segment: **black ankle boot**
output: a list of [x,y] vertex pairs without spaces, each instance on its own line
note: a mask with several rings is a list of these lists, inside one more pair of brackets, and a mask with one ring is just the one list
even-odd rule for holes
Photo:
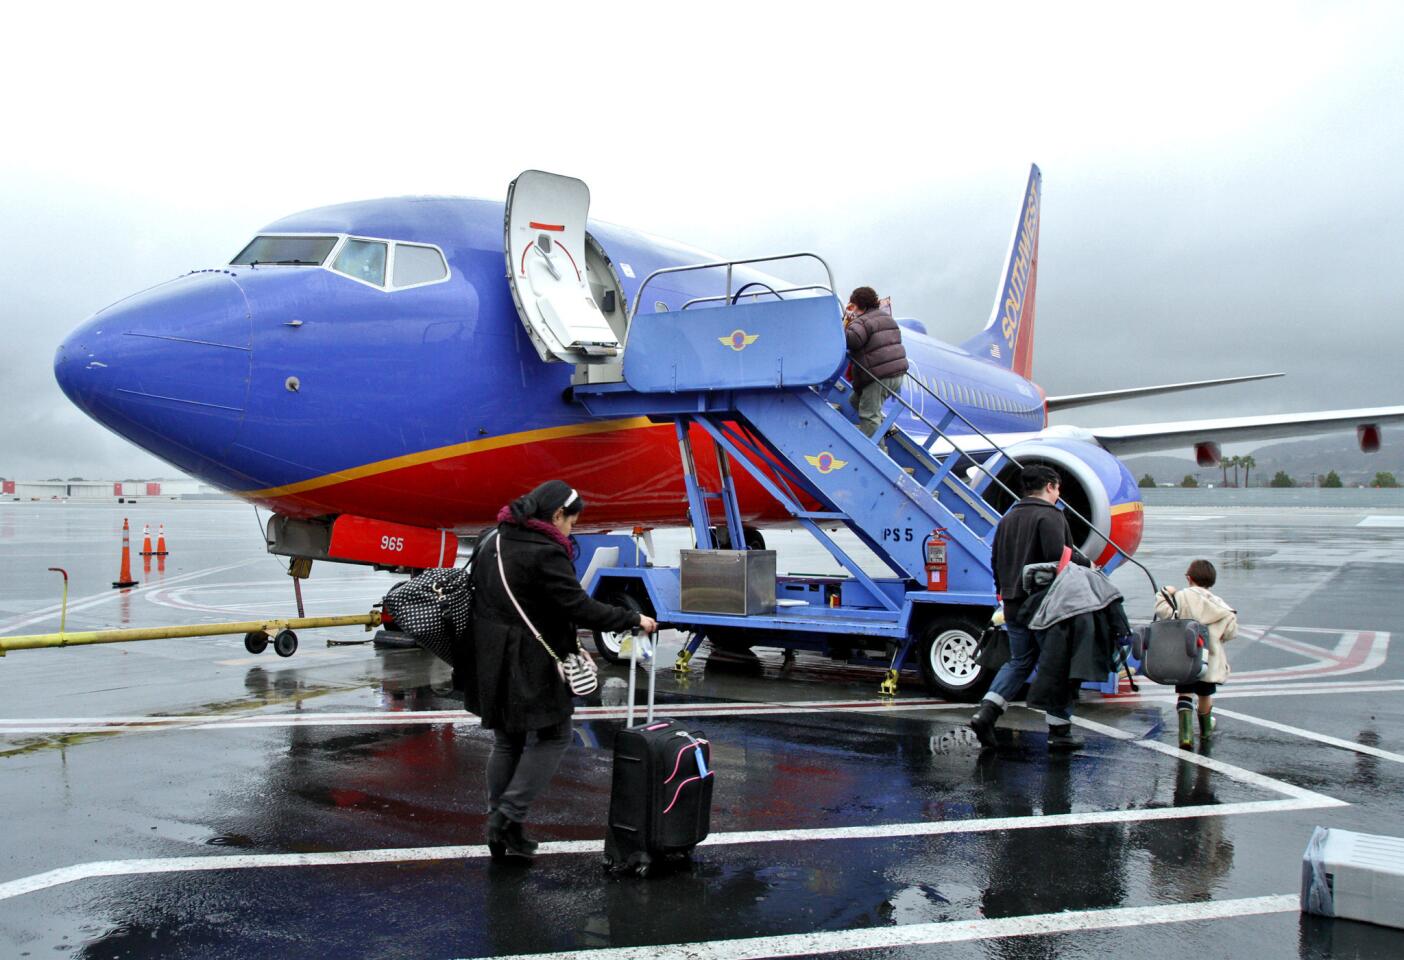
[[536,856],[536,849],[540,844],[527,836],[527,827],[514,820],[507,820],[507,843],[508,849],[517,849],[517,851],[524,851],[529,856]]
[[997,745],[995,734],[995,725],[1003,710],[992,700],[983,700],[975,715],[968,724],[975,733],[983,748],[991,748]]
[[1084,746],[1084,741],[1072,735],[1072,728],[1070,723],[1056,726],[1049,725],[1048,747],[1050,751],[1070,752],[1080,749]]
[[492,811],[487,822],[487,843],[492,859],[502,859],[506,854],[506,833],[507,827],[510,822],[506,816],[499,811]]

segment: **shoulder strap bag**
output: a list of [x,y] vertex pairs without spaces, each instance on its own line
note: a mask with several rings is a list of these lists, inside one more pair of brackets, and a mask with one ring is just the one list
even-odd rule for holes
[[577,650],[563,659],[554,651],[534,625],[516,599],[506,577],[502,559],[502,549],[505,538],[498,536],[497,563],[502,584],[513,606],[528,629],[556,663],[559,671],[575,696],[587,696],[595,691],[598,685],[598,673],[596,665],[582,653],[577,639]]

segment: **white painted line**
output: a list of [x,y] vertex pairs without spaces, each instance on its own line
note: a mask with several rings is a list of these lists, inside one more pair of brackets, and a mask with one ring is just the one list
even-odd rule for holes
[[[131,717],[18,718],[0,719],[0,736],[117,732],[147,732],[161,730],[200,731],[241,730],[261,728],[276,729],[292,727],[434,725],[479,726],[479,718],[463,710],[391,712],[379,711],[278,713],[266,714],[248,713],[219,716],[189,715]],[[838,713],[876,715],[897,713],[973,710],[976,705],[917,698],[896,700],[693,703],[664,705],[658,712],[673,717],[712,717],[731,718]],[[1325,695],[1404,692],[1404,681],[1346,681],[1338,682],[1304,682],[1218,691],[1216,700],[1273,696]],[[1146,692],[1115,694],[1096,702],[1108,704],[1174,701],[1177,697],[1163,686],[1141,678]],[[573,716],[580,720],[624,720],[626,707],[580,707]]]
[[1364,518],[1355,525],[1358,527],[1404,528],[1404,515],[1371,515]]
[[[0,735],[123,731],[132,732],[165,729],[198,730],[218,730],[320,726],[350,726],[446,724],[479,726],[480,718],[464,710],[392,712],[247,714],[216,717],[194,715],[112,718],[61,718],[0,720]],[[927,699],[896,700],[717,703],[672,704],[658,711],[672,717],[738,717],[832,713],[886,714],[919,711],[972,710],[974,705]],[[627,718],[627,708],[623,706],[578,708],[574,716],[581,720],[614,720]]]
[[1152,740],[1142,739],[1121,729],[1074,715],[1072,719],[1075,724],[1112,738],[1130,742],[1140,747],[1204,767],[1246,784],[1266,791],[1282,793],[1294,798],[1311,802],[1323,807],[1346,806],[1346,802],[1273,778],[1204,755]]
[[1404,763],[1404,755],[1374,747],[1322,734],[1312,731],[1240,713],[1222,708],[1216,705],[1214,709],[1214,713],[1252,724],[1343,749],[1399,763]]
[[[1251,686],[1241,689],[1220,690],[1214,694],[1215,703],[1224,699],[1345,694],[1386,693],[1404,692],[1404,681],[1362,682],[1336,683],[1303,683],[1281,687]],[[1125,702],[1141,703],[1175,701],[1178,695],[1164,691],[1174,688],[1157,684],[1141,677],[1137,682],[1142,685],[1142,693],[1122,693],[1105,697],[1100,701],[1091,701],[1092,704],[1101,703],[1111,704]]]
[[688,960],[755,960],[774,957],[809,957],[835,953],[1055,934],[1075,931],[1102,930],[1295,912],[1300,909],[1297,893],[1233,900],[1064,912],[1004,918],[893,925],[849,930],[700,942],[513,955],[498,960],[653,960],[660,957],[684,957]]
[[[1287,799],[1178,807],[1102,811],[1021,817],[725,833],[711,835],[702,845],[885,839],[1041,828],[1306,810],[1345,806],[1346,802],[1217,760],[1139,738],[1127,731],[1076,716],[1073,722],[1103,735],[1204,767],[1270,793],[1285,795]],[[64,868],[0,884],[0,900],[91,877],[207,870],[317,866],[454,859],[485,856],[485,846],[452,846],[299,854],[241,855],[96,862]],[[847,709],[870,709],[875,702],[886,712],[895,708],[892,701],[828,701],[795,711],[796,704],[746,704],[761,710],[783,706],[785,712],[828,712]],[[537,854],[602,852],[602,841],[542,842]],[[931,701],[907,701],[927,710],[966,707]],[[622,715],[624,708],[592,708],[602,714]],[[737,705],[722,705],[707,709],[734,709]]]
[[[1230,803],[998,818],[762,831],[742,831],[710,835],[703,846],[721,846],[786,842],[830,842],[848,840],[882,840],[1001,831],[1184,819],[1310,810],[1345,804],[1330,798],[1313,795],[1301,798]],[[223,870],[289,868],[473,859],[490,856],[485,845],[457,845],[290,854],[258,854],[118,860],[80,864],[0,883],[0,901],[71,882],[102,877]],[[603,853],[603,840],[541,842],[537,856]]]

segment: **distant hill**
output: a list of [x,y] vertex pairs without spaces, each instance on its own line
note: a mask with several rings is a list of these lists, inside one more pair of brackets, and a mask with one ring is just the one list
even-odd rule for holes
[[[1300,485],[1312,485],[1314,478],[1335,469],[1346,486],[1354,486],[1371,481],[1377,472],[1389,471],[1404,483],[1404,428],[1383,428],[1381,448],[1376,454],[1365,454],[1359,450],[1353,431],[1323,437],[1272,443],[1250,451],[1256,462],[1249,478],[1250,486],[1265,486],[1277,471],[1284,471]],[[1146,455],[1124,459],[1127,467],[1138,480],[1147,472],[1159,483],[1179,484],[1186,474],[1194,475],[1201,484],[1223,482],[1223,472],[1220,468],[1202,469],[1190,458],[1161,455]],[[1230,467],[1227,480],[1233,482],[1234,472]],[[1240,469],[1238,479],[1242,482],[1244,472]]]

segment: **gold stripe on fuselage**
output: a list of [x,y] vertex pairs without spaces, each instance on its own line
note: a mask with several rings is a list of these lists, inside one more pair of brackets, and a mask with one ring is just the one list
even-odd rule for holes
[[240,496],[247,499],[268,499],[301,493],[410,467],[446,460],[465,455],[548,440],[643,428],[656,425],[643,416],[625,419],[578,424],[514,433],[456,444],[392,458],[282,486],[240,492]]

